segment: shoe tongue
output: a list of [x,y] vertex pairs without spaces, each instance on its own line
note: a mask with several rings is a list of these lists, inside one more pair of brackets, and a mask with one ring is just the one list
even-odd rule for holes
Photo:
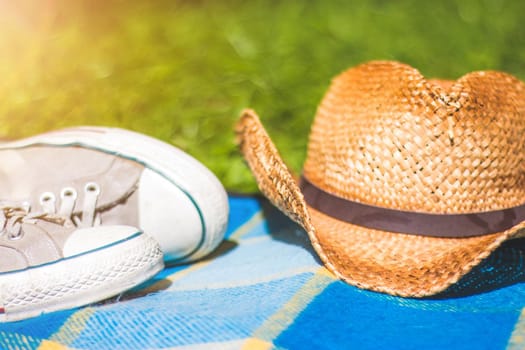
[[43,193],[50,192],[56,197],[56,209],[60,207],[60,196],[63,189],[69,187],[76,190],[77,196],[74,212],[81,212],[85,195],[86,185],[90,183],[96,183],[100,189],[96,206],[97,210],[106,210],[127,199],[136,189],[144,167],[139,163],[119,157],[115,155],[78,147],[31,147],[26,149],[4,151],[0,151],[0,161],[4,162],[5,157],[12,166],[0,168],[0,199],[7,199],[11,201],[29,201],[33,209],[40,208],[40,197]]

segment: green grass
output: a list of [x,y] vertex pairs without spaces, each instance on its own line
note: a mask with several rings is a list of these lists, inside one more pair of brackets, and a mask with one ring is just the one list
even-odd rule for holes
[[428,76],[454,79],[469,71],[496,68],[525,79],[525,28],[523,21],[525,2],[460,0],[454,1],[283,1],[92,1],[34,0],[15,6],[6,1],[0,3],[0,138],[17,138],[60,127],[82,124],[119,126],[157,137],[187,151],[213,170],[230,191],[254,191],[256,187],[234,144],[233,126],[241,109],[251,107],[257,110],[284,158],[294,171],[299,172],[305,156],[308,131],[317,106],[332,77],[347,68],[368,60],[391,59],[409,63]]

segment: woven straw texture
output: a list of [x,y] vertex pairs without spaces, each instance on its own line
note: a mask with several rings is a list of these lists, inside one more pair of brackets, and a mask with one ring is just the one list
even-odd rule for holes
[[[514,77],[500,72],[473,72],[455,81],[426,80],[416,69],[397,62],[372,62],[349,70],[336,77],[320,105],[312,127],[303,175],[319,188],[343,198],[380,207],[430,213],[467,213],[508,208],[524,203],[525,166],[523,149],[525,141],[525,85]],[[316,251],[329,269],[348,283],[364,288],[396,295],[418,297],[435,294],[447,288],[486,257],[505,240],[517,234],[525,225],[521,223],[505,232],[470,238],[440,238],[401,234],[368,229],[335,220],[307,206],[297,186],[253,111],[245,111],[238,126],[241,149],[263,193],[279,208],[306,229]]]

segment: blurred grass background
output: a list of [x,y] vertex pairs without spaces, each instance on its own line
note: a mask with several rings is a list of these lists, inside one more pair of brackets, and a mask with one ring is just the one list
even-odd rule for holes
[[398,60],[412,65],[428,76],[454,79],[469,71],[496,68],[525,79],[525,2],[508,0],[479,1],[469,0],[428,1],[415,0],[333,1],[323,0],[301,1],[224,0],[176,1],[86,1],[49,0],[16,2],[0,0],[0,138],[13,139],[61,127],[77,125],[107,125],[127,128],[156,137],[183,149],[212,169],[229,191],[254,192],[256,187],[235,146],[233,128],[239,112],[247,106],[257,110],[284,158],[294,171],[299,172],[304,159],[308,132],[318,104],[332,77],[349,67],[370,60],[381,59]]

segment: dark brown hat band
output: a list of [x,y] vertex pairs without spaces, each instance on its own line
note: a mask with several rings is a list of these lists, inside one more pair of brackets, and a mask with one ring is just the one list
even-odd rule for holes
[[455,238],[477,236],[505,231],[525,220],[525,204],[516,207],[499,210],[475,213],[461,214],[439,214],[405,211],[378,207],[348,200],[326,192],[312,184],[306,178],[301,177],[300,186],[307,204],[317,210],[336,219],[367,228],[391,232],[428,236]]

